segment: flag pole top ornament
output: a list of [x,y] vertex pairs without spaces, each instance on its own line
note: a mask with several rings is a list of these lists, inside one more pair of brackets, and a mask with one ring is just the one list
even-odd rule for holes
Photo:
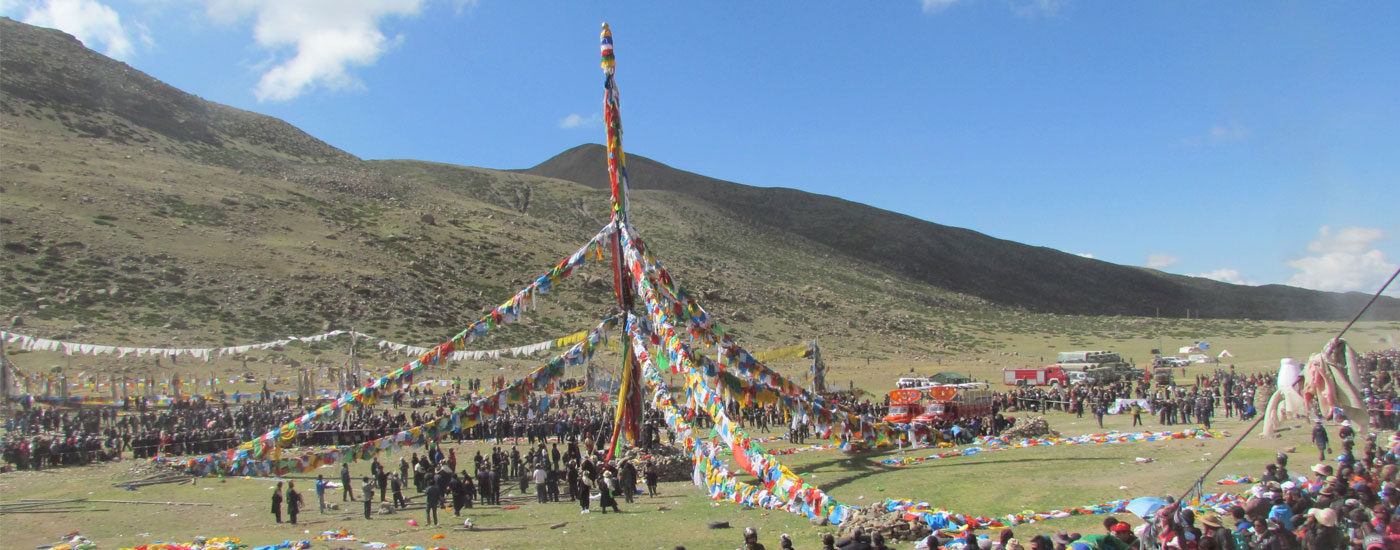
[[615,59],[613,51],[613,41],[611,32],[608,24],[603,22],[600,40],[601,56],[601,65],[606,75],[611,76],[615,73]]

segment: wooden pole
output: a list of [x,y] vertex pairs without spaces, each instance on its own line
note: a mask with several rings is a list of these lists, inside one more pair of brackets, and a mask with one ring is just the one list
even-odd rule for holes
[[10,363],[6,355],[4,343],[0,341],[0,405],[8,417],[11,407],[9,401],[12,383],[11,368]]

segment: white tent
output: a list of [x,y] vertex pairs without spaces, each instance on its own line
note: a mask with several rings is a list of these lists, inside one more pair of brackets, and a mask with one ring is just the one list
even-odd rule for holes
[[1194,346],[1187,346],[1179,348],[1179,354],[1191,354],[1199,350]]
[[1218,356],[1218,358],[1235,357],[1229,350],[1223,350]]

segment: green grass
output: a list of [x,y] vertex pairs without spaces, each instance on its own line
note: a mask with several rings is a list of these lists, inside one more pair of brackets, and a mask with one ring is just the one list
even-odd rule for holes
[[[196,536],[238,536],[255,545],[310,537],[302,532],[346,528],[362,538],[382,542],[469,548],[671,548],[678,543],[693,549],[729,549],[738,545],[742,527],[757,526],[765,543],[775,543],[779,533],[792,533],[799,548],[816,547],[819,535],[834,528],[812,526],[803,518],[780,511],[748,510],[729,504],[712,505],[701,492],[687,483],[663,483],[663,497],[622,504],[623,515],[581,514],[571,503],[537,505],[532,495],[506,498],[505,505],[520,505],[517,511],[481,506],[466,513],[482,531],[467,533],[450,531],[450,512],[440,528],[406,526],[406,519],[423,520],[421,510],[364,521],[357,502],[338,513],[316,514],[310,476],[293,476],[312,507],[299,528],[274,524],[267,510],[269,480],[202,479],[197,486],[163,485],[128,492],[109,488],[110,482],[122,479],[132,462],[43,473],[24,472],[0,476],[0,492],[13,498],[81,498],[214,503],[212,507],[174,508],[152,505],[104,505],[110,512],[3,516],[8,547],[28,547],[50,543],[56,536],[78,529],[107,549],[160,540],[186,540]],[[1028,510],[1047,511],[1145,495],[1181,494],[1233,440],[1223,439],[1035,448],[944,459],[906,467],[885,467],[878,462],[895,451],[850,456],[834,451],[803,453],[781,457],[781,461],[846,504],[863,505],[885,498],[915,498],[962,513],[996,516]],[[1212,483],[1228,474],[1258,475],[1278,450],[1295,446],[1303,452],[1293,455],[1292,471],[1303,472],[1312,464],[1305,430],[1290,430],[1274,441],[1251,435],[1207,480],[1208,492],[1220,488]],[[1086,515],[1013,528],[1020,538],[1060,530],[1096,532],[1102,517]],[[1075,420],[1068,415],[1052,414],[1051,424],[1069,435],[1098,432],[1091,420]],[[482,445],[457,446],[459,461],[466,460]],[[1128,429],[1129,417],[1109,417],[1108,428]],[[709,521],[730,521],[734,530],[707,530]],[[1238,434],[1242,424],[1224,420],[1215,427]],[[351,465],[356,478],[369,470],[365,462]],[[1135,457],[1155,458],[1151,464],[1135,464]],[[570,522],[563,529],[548,529],[557,522]],[[436,533],[446,534],[445,540],[430,539]],[[380,459],[393,465],[397,455]],[[327,500],[341,502],[337,493]],[[933,453],[918,449],[913,455]]]

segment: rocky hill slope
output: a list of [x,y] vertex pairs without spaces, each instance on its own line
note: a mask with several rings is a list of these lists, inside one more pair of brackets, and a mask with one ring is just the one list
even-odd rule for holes
[[[700,198],[750,225],[773,227],[932,286],[983,298],[994,303],[1042,312],[1085,315],[1184,316],[1186,311],[1209,318],[1347,320],[1369,299],[1369,295],[1329,293],[1279,285],[1244,286],[1099,261],[1056,250],[998,239],[970,230],[933,223],[841,199],[790,189],[753,187],[685,172],[635,154],[628,154],[628,170],[633,189],[657,189]],[[608,189],[607,174],[590,168],[604,162],[606,151],[601,145],[581,145],[522,172],[573,181],[598,189]],[[1372,307],[1377,319],[1394,319],[1400,316],[1400,300],[1386,298]]]
[[[606,222],[607,195],[597,188],[607,172],[596,147],[575,149],[533,170],[542,175],[403,160],[363,161],[276,119],[201,100],[90,50],[66,33],[0,20],[0,326],[41,336],[120,345],[228,345],[348,327],[409,343],[436,343],[456,332],[580,246]],[[704,294],[707,305],[752,347],[784,345],[818,336],[835,347],[872,354],[898,347],[925,354],[988,349],[998,333],[1098,334],[1141,335],[1153,329],[1150,320],[1063,316],[1046,312],[1143,314],[1142,301],[1190,293],[1197,281],[1146,284],[1171,277],[1106,264],[1093,277],[1042,282],[1039,290],[1002,269],[985,271],[983,279],[1007,278],[1020,294],[995,295],[967,283],[965,275],[929,275],[987,269],[980,250],[1008,262],[1029,254],[1022,267],[1067,256],[793,191],[748,188],[673,171],[634,155],[634,221],[682,283]],[[522,344],[586,328],[611,311],[606,268],[594,263],[544,299],[536,315],[480,344],[486,348]],[[814,229],[818,215],[831,226],[855,217],[875,218],[896,242],[869,250]],[[1239,299],[1239,317],[1331,317],[1344,309],[1319,309],[1322,298],[1258,309],[1255,301]],[[1147,297],[1095,300],[1100,309],[1057,306],[1085,301],[1075,284],[1149,288]],[[1393,300],[1377,312],[1400,317]],[[1184,326],[1183,337],[1203,332]]]

